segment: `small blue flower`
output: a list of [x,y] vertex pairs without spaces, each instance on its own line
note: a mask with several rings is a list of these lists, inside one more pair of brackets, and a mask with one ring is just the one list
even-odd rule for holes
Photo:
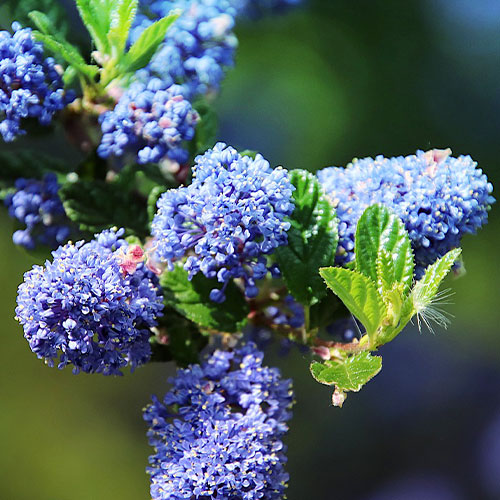
[[191,277],[201,272],[208,278],[215,278],[223,285],[221,290],[214,290],[211,295],[212,301],[219,302],[225,301],[224,290],[230,279],[239,278],[243,280],[247,297],[255,297],[258,292],[256,282],[264,277],[270,269],[267,264],[266,256],[272,253],[278,246],[287,244],[287,231],[291,224],[284,219],[294,210],[291,198],[293,188],[286,172],[281,166],[273,170],[260,154],[254,160],[248,156],[242,156],[234,149],[219,142],[213,149],[196,158],[196,164],[193,169],[193,183],[189,186],[167,191],[158,201],[158,210],[152,224],[152,233],[155,238],[157,256],[172,268],[173,262],[187,255],[185,267]]
[[282,498],[289,477],[284,468],[286,448],[281,440],[288,429],[286,422],[290,419],[293,396],[290,380],[282,380],[278,369],[262,366],[263,356],[252,343],[231,352],[216,351],[202,364],[178,371],[176,377],[170,380],[173,387],[161,401],[155,397],[145,411],[144,417],[150,427],[148,433],[150,443],[155,449],[155,454],[150,457],[151,493],[153,500],[209,499],[241,500],[277,500]]
[[178,163],[185,163],[188,158],[188,153],[184,147],[184,142],[192,140],[195,132],[195,126],[199,118],[191,104],[183,95],[183,89],[177,85],[168,85],[155,77],[146,84],[135,81],[120,99],[114,109],[101,115],[100,120],[103,136],[98,151],[101,157],[106,158],[111,155],[119,157],[128,152],[137,154],[139,164],[155,163],[167,158]]
[[26,133],[21,127],[21,121],[26,118],[37,118],[41,125],[49,125],[54,114],[72,101],[75,97],[73,93],[64,91],[62,79],[52,58],[44,58],[42,45],[34,40],[31,29],[27,28],[22,29],[18,22],[12,25],[14,35],[6,31],[0,31],[0,133],[6,142],[12,141],[18,136]]
[[59,369],[72,363],[74,372],[101,373],[107,375],[120,373],[120,369],[128,365],[133,368],[148,361],[151,354],[149,343],[150,328],[156,324],[156,318],[161,315],[163,304],[157,278],[140,263],[129,273],[126,265],[128,244],[120,238],[124,231],[107,230],[88,243],[81,241],[75,244],[69,243],[53,252],[53,262],[47,261],[44,266],[35,266],[24,275],[24,282],[19,286],[16,313],[18,321],[23,325],[24,334],[33,352],[52,367],[57,360]]
[[376,203],[382,203],[391,209],[402,219],[410,236],[417,266],[415,272],[417,278],[421,277],[425,268],[453,248],[458,247],[464,234],[473,233],[487,222],[490,205],[495,201],[491,194],[493,187],[470,156],[451,157],[451,150],[418,151],[415,155],[405,157],[385,158],[381,156],[356,160],[346,168],[331,167],[318,171],[318,177],[336,207],[339,220],[339,247],[337,258],[341,265],[353,260],[355,228],[360,216],[367,207]]
[[141,0],[140,7],[131,36],[132,41],[136,40],[142,31],[155,20],[168,15],[172,9],[180,9],[182,14],[167,32],[165,42],[147,68],[146,73],[157,76],[167,82],[181,84],[186,88],[189,97],[217,90],[227,67],[233,66],[237,40],[233,32],[235,11],[230,0]]
[[34,249],[38,245],[43,245],[55,248],[66,241],[69,237],[71,232],[70,222],[66,215],[63,205],[58,194],[59,187],[56,175],[49,173],[41,180],[19,178],[15,184],[16,191],[6,196],[4,202],[8,209],[9,215],[25,225],[25,229],[15,231],[13,235],[13,242],[30,250]]

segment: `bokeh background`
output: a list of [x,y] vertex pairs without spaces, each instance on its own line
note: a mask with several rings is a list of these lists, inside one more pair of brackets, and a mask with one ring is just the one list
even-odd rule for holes
[[[328,165],[344,165],[354,157],[409,154],[418,149],[451,147],[455,154],[470,154],[486,172],[495,186],[500,186],[500,0],[309,0],[304,7],[286,15],[238,26],[240,45],[236,69],[230,72],[217,101],[221,124],[219,138],[237,146],[261,151],[272,163],[315,170]],[[342,410],[330,405],[330,389],[316,384],[308,374],[307,361],[301,354],[269,359],[295,380],[297,403],[288,441],[290,482],[288,499],[393,500],[423,500],[500,499],[500,282],[499,278],[500,210],[494,206],[488,227],[463,241],[467,276],[449,284],[456,292],[448,309],[455,317],[449,331],[436,330],[435,334],[410,328],[381,350],[385,362],[382,372],[358,395],[350,395]],[[164,394],[172,365],[149,365],[121,378],[79,375],[49,369],[31,353],[13,316],[17,286],[33,260],[11,244],[12,222],[0,210],[0,401],[0,498],[7,500],[135,500],[148,498],[148,479],[144,472],[149,452],[140,411],[153,393]]]

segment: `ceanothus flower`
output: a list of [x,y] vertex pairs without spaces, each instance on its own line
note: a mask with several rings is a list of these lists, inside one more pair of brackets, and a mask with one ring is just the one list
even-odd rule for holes
[[139,10],[131,36],[133,42],[144,29],[157,19],[167,16],[172,9],[180,9],[182,14],[168,30],[164,43],[152,60],[144,73],[157,76],[167,82],[181,84],[186,88],[190,97],[216,90],[224,76],[226,68],[234,66],[234,56],[237,45],[237,40],[233,32],[235,10],[229,0],[141,0]]
[[106,158],[111,155],[119,157],[128,151],[137,154],[139,164],[155,163],[167,158],[178,163],[184,163],[188,158],[188,153],[184,146],[184,142],[194,139],[195,127],[199,117],[189,101],[183,96],[183,88],[177,85],[169,85],[157,78],[152,78],[145,84],[139,81],[134,82],[121,97],[113,110],[106,112],[100,116],[100,120],[103,136],[98,151],[100,156]]
[[149,342],[150,328],[156,324],[156,318],[161,315],[163,304],[157,278],[144,267],[142,250],[136,245],[129,245],[120,237],[124,231],[106,230],[99,234],[90,242],[69,243],[53,252],[53,262],[47,261],[44,266],[35,266],[24,275],[24,282],[19,286],[16,313],[18,321],[23,325],[24,334],[33,352],[51,366],[57,361],[59,369],[72,363],[74,372],[101,373],[107,375],[120,373],[120,369],[128,365],[133,368],[148,361],[151,354]]
[[55,248],[66,241],[70,235],[71,230],[70,223],[58,194],[59,186],[57,178],[53,173],[49,173],[41,180],[20,178],[15,181],[16,192],[7,195],[4,201],[8,209],[9,215],[25,225],[25,229],[14,231],[13,240],[15,244],[23,246],[31,251],[38,245],[44,245]]
[[258,293],[256,281],[264,278],[268,271],[266,255],[271,254],[278,246],[287,244],[287,231],[291,224],[284,219],[294,210],[291,198],[293,187],[283,167],[272,169],[267,161],[259,154],[255,159],[241,155],[233,148],[219,142],[213,149],[198,157],[193,168],[193,181],[191,185],[167,191],[158,201],[158,209],[152,224],[152,233],[156,241],[156,255],[172,269],[174,261],[188,255],[184,267],[191,277],[201,272],[208,278],[216,278],[223,285],[221,290],[213,289],[210,298],[217,303],[225,300],[224,290],[231,279],[240,278],[244,281],[246,297],[255,297]]
[[26,118],[36,118],[41,125],[49,125],[54,114],[62,109],[74,99],[74,93],[64,91],[62,77],[57,70],[53,59],[44,57],[44,50],[42,45],[34,40],[31,29],[21,27],[19,23],[14,23],[12,26],[14,33],[0,30],[0,133],[5,141],[9,142],[26,133],[21,127],[21,121]]
[[148,433],[149,441],[156,453],[150,457],[151,493],[153,500],[179,500],[184,499],[223,500],[277,500],[282,498],[289,475],[285,472],[286,452],[282,439],[288,429],[286,422],[290,419],[293,400],[290,380],[282,380],[278,369],[262,366],[263,354],[257,350],[254,344],[248,344],[232,352],[216,351],[202,364],[179,370],[171,382],[173,387],[165,396],[162,401],[155,397],[145,411],[144,417],[150,427]]
[[381,156],[356,160],[346,168],[330,167],[319,171],[317,176],[336,207],[339,220],[339,249],[337,255],[338,262],[343,265],[353,259],[355,229],[360,216],[367,207],[376,203],[384,204],[396,213],[402,220],[409,234],[415,256],[417,278],[421,277],[425,268],[453,248],[459,246],[461,238],[465,233],[474,233],[487,221],[490,205],[495,201],[491,194],[493,187],[470,156],[451,157],[451,149],[443,150],[419,151],[414,155],[405,157],[385,158]]

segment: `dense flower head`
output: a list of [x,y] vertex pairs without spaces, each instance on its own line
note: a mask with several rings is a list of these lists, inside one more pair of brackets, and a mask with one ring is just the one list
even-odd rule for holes
[[103,136],[98,151],[103,158],[112,155],[119,157],[128,151],[137,154],[138,162],[142,164],[160,161],[167,158],[178,163],[185,163],[188,158],[188,153],[184,146],[184,142],[193,139],[195,132],[195,127],[199,117],[189,101],[184,97],[183,88],[177,85],[169,85],[157,78],[152,78],[146,84],[139,81],[134,82],[126,92],[122,95],[114,109],[101,115],[100,120]]
[[293,396],[290,380],[282,380],[278,369],[263,366],[263,356],[254,344],[248,344],[231,352],[216,351],[202,364],[179,370],[175,378],[170,380],[173,386],[162,400],[155,398],[145,411],[144,417],[150,427],[148,435],[151,444],[155,449],[155,454],[150,457],[151,493],[153,500],[212,499],[236,500],[281,499],[289,477],[284,469],[286,449],[281,440],[288,429],[286,422],[290,419]]
[[182,14],[169,29],[164,43],[147,68],[147,72],[166,81],[184,85],[191,97],[200,94],[204,94],[212,90],[217,90],[227,67],[233,66],[237,40],[233,32],[235,11],[230,0],[142,0],[131,38],[136,39],[144,29],[157,19],[168,15],[172,9],[180,9]]
[[144,263],[136,261],[136,265],[131,268],[130,263],[138,253],[120,238],[124,231],[106,230],[87,243],[81,241],[75,244],[69,243],[53,252],[53,262],[47,261],[44,266],[35,266],[25,274],[23,283],[19,286],[16,312],[17,318],[23,326],[25,335],[33,352],[52,366],[56,360],[60,369],[71,363],[76,374],[80,371],[91,373],[120,374],[120,369],[128,364],[133,368],[148,361],[151,353],[149,344],[150,328],[156,324],[156,319],[161,313],[163,304],[156,277],[144,267]]
[[244,281],[246,296],[255,297],[258,292],[256,281],[263,278],[270,269],[267,264],[266,255],[272,253],[276,247],[287,243],[287,231],[291,225],[283,219],[293,211],[291,197],[293,188],[288,177],[286,170],[280,167],[272,169],[267,161],[259,154],[254,158],[240,155],[236,150],[219,142],[213,149],[196,158],[196,163],[193,169],[193,182],[189,186],[167,191],[158,201],[158,210],[152,224],[152,233],[155,238],[157,256],[172,268],[174,261],[189,254],[184,267],[191,277],[200,272],[208,278],[216,278],[222,285],[222,290],[214,289],[211,294],[212,301],[220,302],[225,299],[224,292],[227,283],[233,278],[240,278]]
[[62,109],[73,100],[74,96],[71,92],[65,93],[63,86],[62,78],[57,70],[53,59],[44,57],[42,45],[34,40],[31,29],[22,27],[15,22],[12,26],[14,33],[0,30],[0,133],[5,141],[9,142],[26,132],[21,128],[21,120],[27,118],[36,118],[41,125],[49,125],[55,112]]
[[56,175],[50,173],[45,175],[42,180],[21,178],[16,180],[15,185],[16,192],[7,195],[4,201],[8,209],[9,215],[27,227],[15,231],[13,235],[13,242],[30,250],[34,249],[38,245],[43,245],[55,248],[66,241],[70,235],[71,231],[70,223],[58,194],[59,186]]
[[372,204],[381,203],[393,210],[403,221],[409,234],[415,256],[417,278],[421,276],[424,268],[453,248],[459,246],[461,238],[465,233],[473,233],[486,223],[490,206],[495,200],[491,195],[492,186],[470,156],[452,157],[449,150],[418,151],[415,155],[405,157],[385,158],[381,156],[356,160],[346,168],[331,167],[318,171],[318,178],[334,203],[340,220],[338,261],[342,264],[349,262],[353,257],[356,224],[364,210]]

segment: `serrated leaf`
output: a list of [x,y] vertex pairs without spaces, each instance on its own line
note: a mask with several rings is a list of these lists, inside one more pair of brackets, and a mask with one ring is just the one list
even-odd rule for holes
[[113,226],[122,227],[140,236],[148,236],[147,210],[145,205],[135,198],[133,194],[123,189],[119,182],[110,182],[81,180],[77,182],[64,184],[59,191],[67,216],[78,225],[82,231],[98,232]]
[[311,364],[310,369],[312,376],[319,382],[326,385],[334,385],[337,391],[343,392],[348,391],[358,392],[367,382],[379,373],[382,367],[382,358],[378,356],[373,356],[368,352],[363,352],[352,356],[343,361],[327,361],[323,363],[315,362]]
[[13,186],[15,182],[18,178],[24,178],[41,179],[47,172],[54,172],[62,174],[68,173],[71,170],[72,166],[55,157],[27,150],[13,150],[15,151],[3,152],[0,153],[0,187],[7,188]]
[[[410,288],[413,278],[414,263],[410,240],[402,222],[398,217],[383,205],[377,204],[367,208],[359,220],[356,231],[355,246],[355,252],[356,270],[360,272],[385,289],[390,289],[394,283],[403,283],[405,292]],[[392,259],[392,266],[388,263]],[[384,251],[385,255],[379,255]]]
[[342,268],[332,267],[320,269],[320,273],[329,288],[339,297],[350,312],[361,321],[371,339],[375,334],[387,315],[387,309],[378,291],[374,282],[364,275],[357,272]]
[[35,10],[28,14],[30,19],[34,22],[35,26],[44,34],[54,34],[55,28],[53,24],[51,19],[45,14],[39,11]]
[[312,174],[303,170],[295,170],[290,172],[290,180],[296,189],[293,194],[294,210],[289,219],[291,226],[288,232],[288,245],[280,246],[276,251],[277,260],[288,289],[295,299],[305,305],[313,305],[326,294],[326,289],[318,273],[319,268],[324,266],[333,265],[338,241],[337,220],[334,209],[325,195],[316,177]]
[[394,324],[390,325],[384,327],[381,332],[377,337],[377,345],[382,345],[387,343],[393,340],[406,326],[410,321],[416,312],[414,308],[413,300],[412,300],[411,296],[406,298],[401,306],[397,320]]
[[180,11],[174,11],[173,13],[153,23],[144,30],[134,44],[130,48],[125,58],[123,72],[134,72],[146,66],[156,52],[163,41],[169,28],[180,15]]
[[216,330],[222,332],[235,332],[241,329],[249,313],[248,305],[244,299],[242,292],[231,282],[227,287],[225,293],[226,301],[221,304],[214,303],[209,297],[210,291],[214,288],[219,288],[220,284],[214,280],[210,280],[201,275],[196,276],[189,280],[187,271],[179,264],[171,271],[165,271],[160,278],[160,283],[163,288],[166,304],[174,308],[190,320],[202,327]]
[[450,251],[426,269],[424,276],[418,281],[417,281],[412,290],[411,295],[416,311],[419,312],[425,309],[431,303],[438,291],[440,284],[449,272],[455,262],[459,257],[461,253],[461,248],[457,248]]
[[91,80],[96,76],[99,70],[98,66],[87,64],[76,47],[65,41],[60,40],[51,35],[47,35],[40,32],[34,31],[33,34],[36,40],[40,42],[57,57],[58,56],[63,59],[81,74]]
[[110,12],[113,2],[94,0],[76,0],[77,9],[84,24],[91,36],[97,49],[102,53],[106,53],[108,46],[107,34],[109,30],[110,22]]
[[138,4],[138,0],[115,0],[110,14],[110,28],[107,37],[111,48],[119,54],[122,54],[127,42],[129,32],[136,14]]

